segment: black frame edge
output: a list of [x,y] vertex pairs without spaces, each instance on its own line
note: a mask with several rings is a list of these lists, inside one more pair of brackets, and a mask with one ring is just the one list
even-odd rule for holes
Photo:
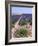
[[5,15],[6,21],[5,27],[6,25],[5,32],[5,45],[9,44],[8,43],[8,6],[6,2],[5,3],[5,13],[6,17]]

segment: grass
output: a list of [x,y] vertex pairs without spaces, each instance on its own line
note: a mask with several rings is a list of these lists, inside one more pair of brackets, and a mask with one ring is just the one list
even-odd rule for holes
[[26,25],[27,23],[27,21],[26,20],[22,20],[19,22],[19,25],[23,26],[21,25]]
[[28,31],[25,29],[21,28],[21,29],[16,31],[14,35],[16,36],[14,37],[29,37],[27,35]]
[[27,25],[29,22],[31,26],[32,24],[32,20],[23,20],[25,19],[19,21],[19,25],[23,26],[21,25]]

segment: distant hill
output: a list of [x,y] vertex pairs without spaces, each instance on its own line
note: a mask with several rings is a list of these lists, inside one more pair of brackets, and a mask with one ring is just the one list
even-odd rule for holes
[[31,19],[32,18],[32,14],[22,14],[20,15],[11,15],[10,17],[11,21],[16,20],[18,20],[22,15],[22,19]]

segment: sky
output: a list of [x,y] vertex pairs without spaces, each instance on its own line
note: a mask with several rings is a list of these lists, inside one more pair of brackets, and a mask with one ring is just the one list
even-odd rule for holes
[[24,7],[11,7],[11,12],[12,16],[14,14],[32,14],[32,8]]

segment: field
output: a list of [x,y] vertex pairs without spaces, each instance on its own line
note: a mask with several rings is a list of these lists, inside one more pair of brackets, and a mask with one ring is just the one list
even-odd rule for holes
[[10,16],[10,27],[12,34],[11,32],[12,36],[12,37],[18,38],[23,37],[32,37],[32,14],[23,14],[19,15],[14,15]]

